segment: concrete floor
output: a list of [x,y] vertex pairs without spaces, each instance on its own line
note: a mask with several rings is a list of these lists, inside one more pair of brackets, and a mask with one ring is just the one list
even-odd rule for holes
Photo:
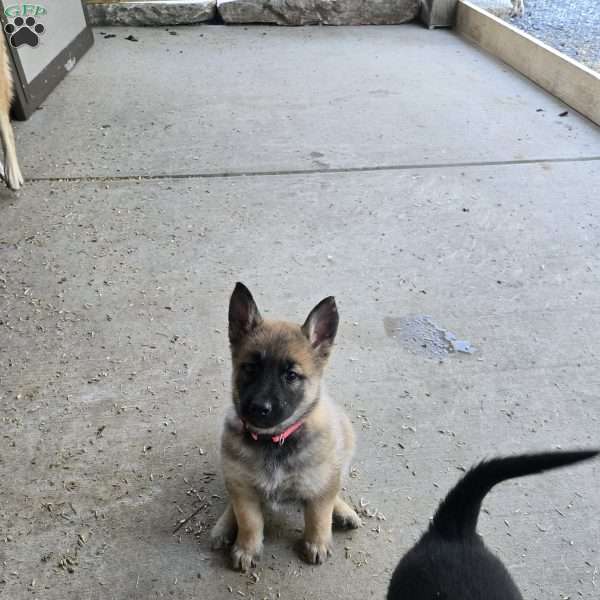
[[[96,46],[29,122],[15,125],[20,155],[28,182],[21,194],[0,191],[0,477],[0,598],[52,600],[190,598],[383,598],[392,567],[425,527],[440,498],[470,464],[490,454],[600,444],[600,212],[600,130],[565,107],[509,69],[445,31],[428,31],[419,27],[277,29],[208,26],[167,31],[114,29],[117,38],[97,37]],[[264,313],[301,320],[324,295],[336,294],[342,319],[338,345],[328,374],[329,388],[355,422],[359,448],[346,496],[379,512],[360,531],[335,535],[335,555],[325,567],[302,564],[293,550],[301,520],[295,512],[272,523],[256,578],[230,571],[226,556],[210,551],[207,532],[225,503],[216,446],[222,411],[228,405],[229,369],[225,331],[228,296],[238,278],[251,287]],[[600,466],[598,462],[501,485],[486,500],[479,531],[506,562],[527,599],[597,599],[600,582]],[[384,319],[426,315],[478,347],[474,355],[451,354],[434,358],[385,334]],[[206,506],[173,536],[177,521]],[[123,40],[133,32],[138,43]]]

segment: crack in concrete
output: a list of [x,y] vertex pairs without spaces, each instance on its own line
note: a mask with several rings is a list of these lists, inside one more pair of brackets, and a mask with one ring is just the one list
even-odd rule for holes
[[27,182],[69,182],[138,181],[180,179],[202,179],[281,176],[326,174],[372,172],[443,169],[476,167],[566,163],[596,162],[600,160],[600,156],[592,156],[588,157],[527,159],[500,161],[472,161],[448,163],[414,164],[384,165],[375,166],[318,168],[245,171],[233,171],[140,175],[113,175],[49,177],[28,177]]

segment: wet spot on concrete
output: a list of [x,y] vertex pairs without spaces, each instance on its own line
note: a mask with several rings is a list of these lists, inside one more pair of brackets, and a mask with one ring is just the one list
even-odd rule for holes
[[428,315],[411,315],[404,317],[396,318],[388,317],[384,318],[384,327],[387,335],[397,340],[400,345],[413,353],[439,359],[454,353],[461,353],[472,354],[477,350],[468,340],[460,339],[453,333],[439,326]]

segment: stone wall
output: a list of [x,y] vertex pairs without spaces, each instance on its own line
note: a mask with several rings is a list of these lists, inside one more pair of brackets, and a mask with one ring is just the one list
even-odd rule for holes
[[285,25],[364,25],[398,24],[413,20],[418,16],[420,0],[158,0],[145,1],[119,0],[87,0],[88,10],[92,24],[97,25],[172,25],[197,23],[220,18],[226,23],[259,23]]

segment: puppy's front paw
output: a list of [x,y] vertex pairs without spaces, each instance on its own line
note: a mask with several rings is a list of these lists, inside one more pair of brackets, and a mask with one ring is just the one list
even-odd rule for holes
[[236,544],[232,548],[231,556],[232,556],[233,569],[245,572],[256,566],[256,558],[260,552],[259,550],[251,551],[242,548]]
[[24,180],[18,164],[16,161],[12,162],[8,160],[6,165],[6,169],[4,175],[3,173],[3,178],[9,188],[16,191],[20,189],[24,182]]
[[304,539],[302,549],[305,560],[311,564],[323,564],[331,554],[331,543],[314,543]]

